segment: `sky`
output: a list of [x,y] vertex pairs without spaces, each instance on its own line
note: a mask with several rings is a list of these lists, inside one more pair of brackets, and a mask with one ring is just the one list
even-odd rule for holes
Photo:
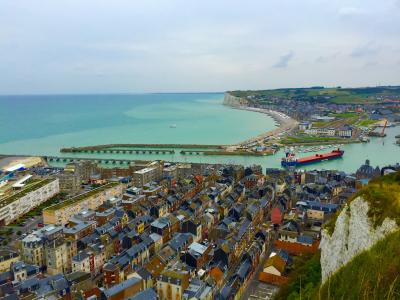
[[314,86],[352,86],[400,85],[400,0],[219,0],[56,0],[0,0],[0,94],[102,93],[181,92],[207,92],[243,89],[261,89]]

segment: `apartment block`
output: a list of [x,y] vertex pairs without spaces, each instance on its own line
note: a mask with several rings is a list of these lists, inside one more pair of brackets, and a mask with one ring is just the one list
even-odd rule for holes
[[47,208],[43,212],[43,222],[46,224],[51,224],[64,225],[68,223],[70,218],[78,212],[84,209],[90,209],[95,210],[107,200],[107,199],[115,197],[121,197],[123,190],[123,185],[119,183],[112,182],[90,191],[77,196],[71,198],[61,203],[52,206]]
[[59,179],[49,178],[47,179],[34,179],[27,183],[17,183],[13,185],[13,188],[17,190],[11,194],[0,199],[0,225],[8,225],[19,217],[27,213],[34,208],[53,197],[55,195],[59,193]]
[[51,275],[55,275],[59,273],[67,273],[71,272],[71,264],[72,258],[77,252],[77,247],[75,241],[66,240],[63,238],[58,238],[51,241],[47,241],[44,246],[45,259],[47,268],[47,273]]
[[138,187],[142,187],[146,184],[151,182],[160,180],[162,176],[163,169],[161,164],[159,162],[155,161],[153,163],[147,164],[145,168],[140,169],[133,172],[133,182],[134,186]]

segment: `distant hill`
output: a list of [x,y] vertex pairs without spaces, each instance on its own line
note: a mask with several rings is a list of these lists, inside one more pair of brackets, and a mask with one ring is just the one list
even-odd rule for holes
[[400,99],[400,86],[380,86],[378,87],[350,88],[342,88],[338,87],[334,88],[314,87],[306,88],[289,88],[265,90],[231,91],[227,92],[232,96],[244,98],[250,98],[260,102],[267,102],[272,98],[277,97],[295,100],[306,101],[328,102],[340,104],[354,104],[377,103],[381,102],[384,98],[395,98]]

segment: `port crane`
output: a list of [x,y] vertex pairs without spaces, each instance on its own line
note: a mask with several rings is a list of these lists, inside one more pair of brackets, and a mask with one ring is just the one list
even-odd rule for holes
[[374,131],[370,131],[368,135],[374,137],[384,137],[386,136],[385,131],[388,124],[388,120],[386,119],[383,127],[381,131],[381,132]]
[[382,130],[380,135],[381,137],[385,137],[385,135],[386,137],[385,130],[387,126],[388,120],[386,119]]

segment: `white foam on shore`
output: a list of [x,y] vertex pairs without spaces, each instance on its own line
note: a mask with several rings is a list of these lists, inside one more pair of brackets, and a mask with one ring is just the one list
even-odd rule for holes
[[273,118],[280,126],[274,129],[257,136],[251,138],[247,140],[240,143],[241,145],[250,143],[267,137],[274,136],[278,136],[287,131],[294,129],[299,124],[296,120],[281,112],[276,111],[268,109],[257,108],[253,107],[241,106],[237,106],[235,107],[231,107],[237,109],[251,111],[266,114]]

